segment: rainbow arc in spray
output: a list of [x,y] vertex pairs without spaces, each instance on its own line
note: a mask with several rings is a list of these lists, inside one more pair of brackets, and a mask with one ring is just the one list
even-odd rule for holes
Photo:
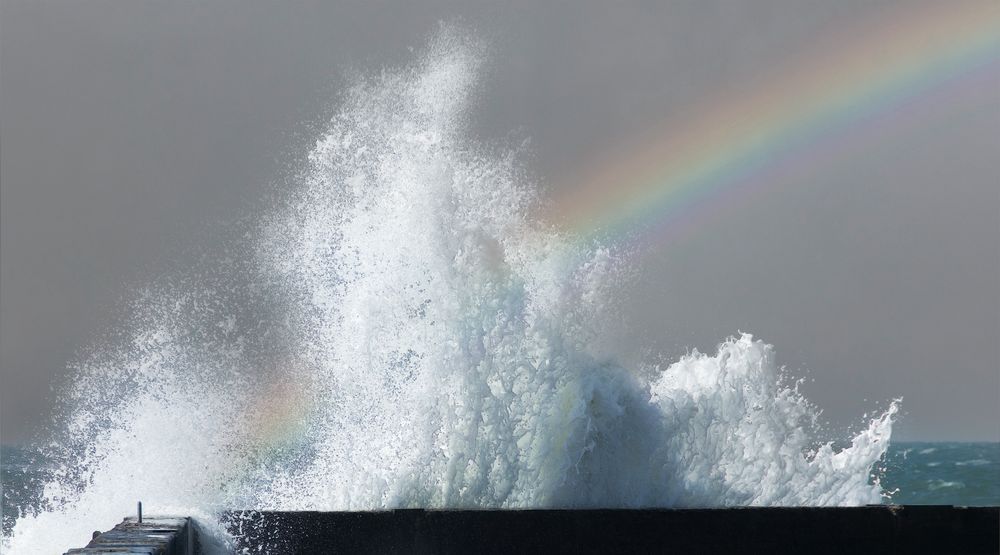
[[[733,90],[693,111],[693,116],[637,147],[603,162],[559,190],[568,191],[553,201],[547,219],[580,238],[662,235],[683,220],[761,180],[776,165],[792,163],[791,158],[816,158],[816,150],[828,147],[825,139],[878,119],[883,114],[949,85],[951,90],[973,87],[996,87],[1000,64],[1000,3],[991,0],[983,2],[941,2],[890,13],[855,32],[833,34],[753,91]],[[1000,91],[995,93],[986,109],[997,109]],[[890,118],[874,125],[894,125]]]

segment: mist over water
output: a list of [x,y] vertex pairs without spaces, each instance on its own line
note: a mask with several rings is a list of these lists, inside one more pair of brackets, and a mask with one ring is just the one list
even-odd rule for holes
[[723,340],[715,354],[692,353],[669,366],[622,367],[602,346],[615,331],[617,299],[631,271],[628,254],[609,244],[583,244],[529,217],[539,201],[520,147],[476,144],[464,131],[476,96],[484,49],[463,33],[445,27],[413,66],[359,79],[308,156],[308,163],[247,234],[234,237],[231,249],[184,275],[158,279],[133,295],[129,320],[82,357],[64,397],[55,437],[43,450],[57,465],[34,512],[20,517],[4,544],[19,554],[56,552],[86,543],[92,530],[112,527],[142,499],[149,513],[192,515],[225,546],[215,515],[223,509],[352,510],[400,507],[623,507],[757,505],[855,505],[882,501],[882,491],[870,474],[888,446],[895,404],[857,433],[848,448],[838,449],[819,431],[817,411],[779,371],[772,348],[748,335]]

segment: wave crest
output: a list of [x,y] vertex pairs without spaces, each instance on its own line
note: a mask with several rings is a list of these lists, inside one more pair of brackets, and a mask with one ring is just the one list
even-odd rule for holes
[[630,273],[627,258],[613,246],[582,245],[527,218],[537,200],[529,175],[519,164],[520,147],[490,147],[470,142],[463,128],[476,90],[482,47],[458,32],[445,28],[415,67],[363,80],[351,90],[279,208],[262,218],[250,247],[227,252],[240,260],[217,260],[209,273],[152,284],[136,303],[136,315],[124,330],[81,364],[66,398],[65,436],[46,450],[63,464],[47,487],[41,512],[20,518],[6,544],[19,552],[58,550],[84,541],[94,527],[110,527],[140,499],[158,511],[193,514],[207,522],[221,509],[349,510],[395,507],[622,507],[756,505],[848,505],[880,502],[881,490],[869,475],[888,445],[895,404],[839,451],[816,434],[817,411],[778,372],[771,347],[746,335],[723,342],[714,356],[693,353],[665,369],[628,369],[598,353],[621,280]]

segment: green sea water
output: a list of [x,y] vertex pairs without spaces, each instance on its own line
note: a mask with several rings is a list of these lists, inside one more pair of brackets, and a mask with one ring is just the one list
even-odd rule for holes
[[973,506],[1000,505],[1000,443],[913,442],[892,444],[884,461],[880,479],[883,487],[890,494],[891,502],[897,504],[933,504]]

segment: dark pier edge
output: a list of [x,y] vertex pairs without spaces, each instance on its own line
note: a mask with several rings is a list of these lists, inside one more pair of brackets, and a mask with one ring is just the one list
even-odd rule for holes
[[[910,554],[921,553],[1000,554],[1000,507],[878,506],[842,508],[794,507],[776,508],[593,510],[404,510],[377,512],[304,512],[232,511],[222,514],[222,522],[238,540],[237,550],[269,554],[375,553],[379,554],[552,553],[863,553]],[[85,548],[67,551],[71,554],[128,553],[191,555],[199,552],[196,524],[188,518],[155,517],[140,524],[131,518],[97,537]]]
[[86,547],[68,550],[64,555],[86,555],[127,553],[153,555],[193,555],[199,552],[199,547],[196,527],[192,519],[185,517],[159,516],[150,516],[140,520],[129,516],[111,530],[103,533],[96,533],[92,540]]
[[224,521],[231,533],[241,538],[239,546],[263,553],[428,553],[440,554],[493,553],[900,553],[971,553],[997,554],[1000,550],[1000,507],[906,506],[869,506],[846,508],[750,508],[630,510],[443,510],[400,510],[381,512],[290,512],[240,511],[225,513]]

